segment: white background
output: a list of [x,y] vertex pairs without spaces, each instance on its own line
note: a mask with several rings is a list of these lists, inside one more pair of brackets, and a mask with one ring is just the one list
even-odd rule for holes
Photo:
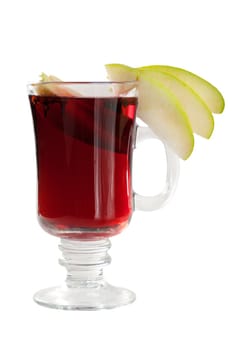
[[[139,1],[87,1],[57,1],[7,0],[0,3],[0,165],[0,233],[1,237],[0,262],[0,319],[1,323],[0,348],[5,350],[18,348],[38,350],[57,349],[129,349],[138,348],[164,350],[170,349],[227,350],[232,349],[232,211],[231,158],[232,148],[231,129],[232,125],[231,88],[231,34],[232,30],[230,4],[228,0],[185,1],[181,0]],[[179,66],[191,70],[209,80],[221,90],[227,102],[224,114],[215,116],[215,130],[211,139],[206,141],[197,136],[194,152],[189,160],[181,162],[181,175],[177,191],[171,202],[164,209],[151,213],[135,213],[128,229],[122,234],[112,239],[112,263],[105,273],[109,281],[133,289],[137,295],[137,301],[129,306],[109,311],[89,312],[69,312],[52,310],[40,307],[32,301],[32,294],[39,289],[60,283],[66,275],[57,262],[59,255],[57,239],[46,234],[38,225],[36,215],[36,168],[33,130],[25,83],[36,79],[41,71],[57,75],[66,80],[105,79],[104,63],[118,62],[135,66],[153,64],[166,64]],[[135,181],[140,188],[147,182],[158,184],[162,175],[160,160],[164,156],[156,157],[152,146],[143,150],[144,169],[154,162],[155,167],[140,174]]]

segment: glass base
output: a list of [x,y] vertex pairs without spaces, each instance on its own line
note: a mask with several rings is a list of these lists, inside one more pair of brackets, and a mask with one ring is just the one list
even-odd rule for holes
[[34,296],[34,301],[41,305],[56,309],[69,310],[88,310],[109,309],[129,304],[133,302],[136,297],[134,293],[129,290],[111,285],[106,282],[103,277],[103,268],[109,264],[111,260],[107,252],[110,247],[110,241],[107,239],[101,239],[94,241],[82,241],[65,239],[61,239],[61,243],[59,247],[62,252],[63,258],[59,260],[60,264],[66,267],[67,273],[66,283],[60,286],[44,289],[37,292]]
[[126,305],[133,302],[136,298],[134,293],[126,289],[112,286],[105,282],[100,287],[92,288],[87,287],[81,288],[70,288],[66,286],[59,286],[45,289],[38,292],[34,295],[34,299],[38,304],[52,308],[66,310],[87,310],[110,309],[120,306]]

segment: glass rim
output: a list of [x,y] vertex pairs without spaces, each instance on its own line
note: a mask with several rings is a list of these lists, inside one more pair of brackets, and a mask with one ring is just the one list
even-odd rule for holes
[[117,80],[109,81],[99,81],[95,80],[97,81],[59,81],[35,82],[28,83],[27,86],[35,86],[56,84],[59,85],[75,85],[92,85],[96,84],[103,85],[111,85],[115,84],[120,85],[126,84],[133,85],[138,84],[138,80],[134,80],[116,81]]

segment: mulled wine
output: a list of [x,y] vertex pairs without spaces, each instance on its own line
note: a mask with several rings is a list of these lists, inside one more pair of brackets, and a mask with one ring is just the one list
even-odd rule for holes
[[41,224],[48,232],[62,237],[84,239],[111,236],[120,232],[127,224],[131,216],[133,208],[131,176],[132,147],[135,128],[135,117],[137,102],[137,97],[69,97],[29,95],[33,118],[36,143],[38,179],[38,213]]

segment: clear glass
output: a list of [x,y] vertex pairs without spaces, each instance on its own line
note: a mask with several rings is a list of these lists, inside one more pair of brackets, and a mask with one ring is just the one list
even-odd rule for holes
[[42,290],[35,294],[34,300],[41,305],[61,309],[78,309],[91,310],[114,307],[130,303],[135,300],[135,294],[127,289],[111,286],[104,280],[103,268],[111,262],[108,253],[110,246],[109,238],[121,232],[128,224],[134,210],[154,210],[159,208],[168,200],[175,189],[178,177],[178,161],[166,145],[167,169],[166,185],[162,192],[154,196],[147,197],[134,193],[132,187],[132,162],[133,150],[140,142],[155,137],[149,128],[141,128],[136,125],[137,91],[137,81],[127,82],[55,82],[31,84],[28,87],[29,97],[34,125],[36,148],[38,180],[38,216],[40,224],[45,231],[60,238],[59,250],[63,253],[59,263],[67,269],[67,279],[63,285]]

